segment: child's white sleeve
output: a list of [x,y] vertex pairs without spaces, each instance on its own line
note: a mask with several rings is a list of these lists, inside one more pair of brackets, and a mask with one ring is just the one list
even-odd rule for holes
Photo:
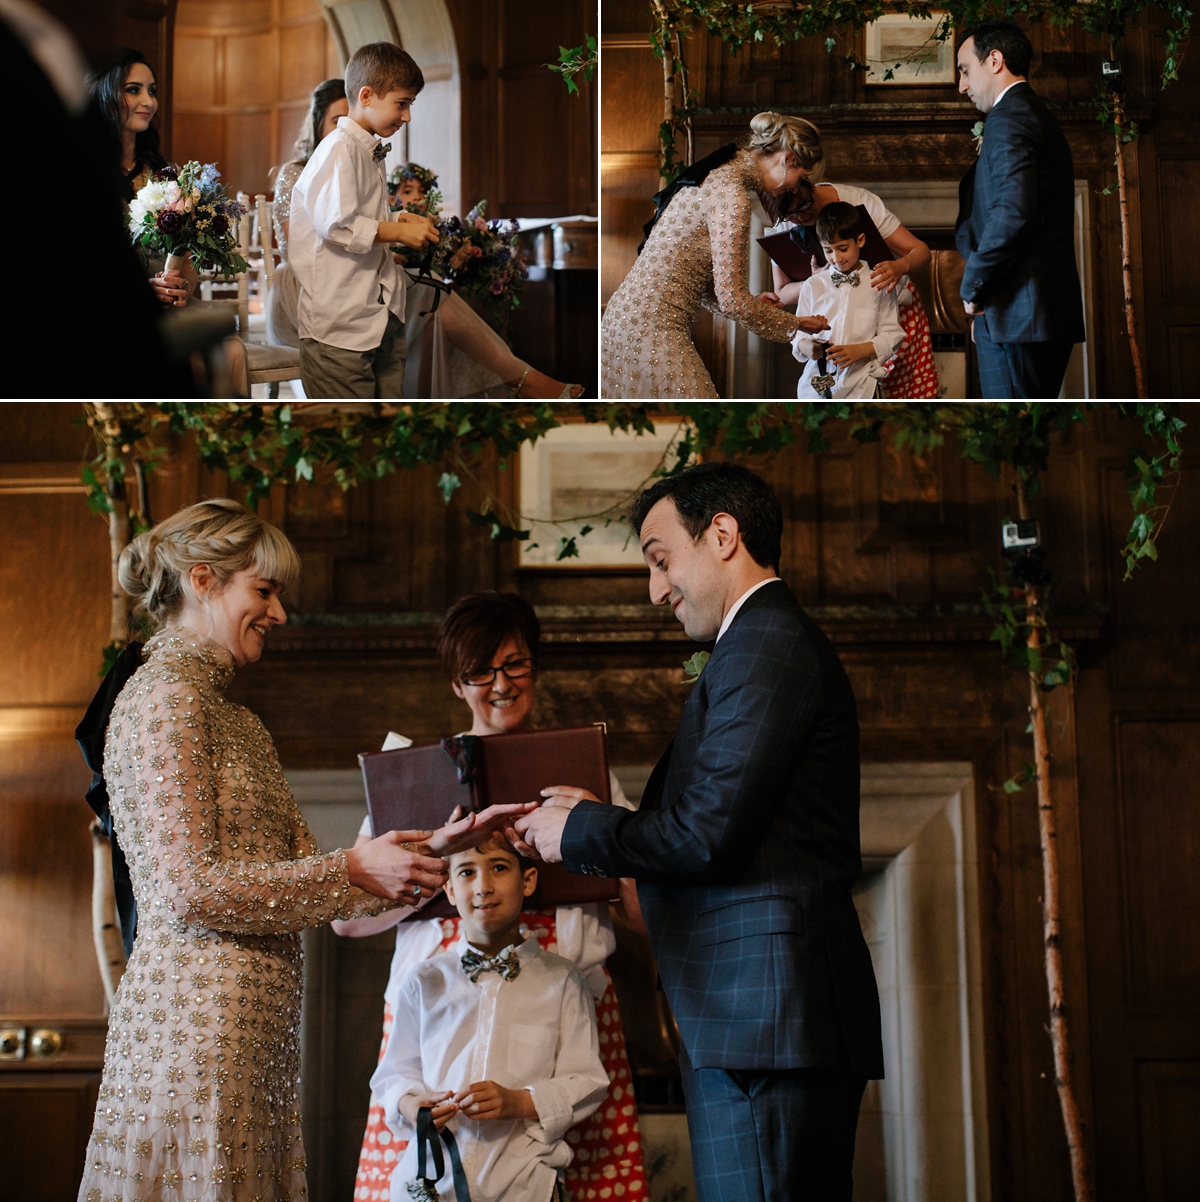
[[542,1142],[552,1145],[563,1139],[567,1131],[595,1111],[609,1090],[609,1079],[600,1058],[596,1021],[591,994],[578,970],[573,970],[564,988],[554,1074],[552,1078],[528,1084],[538,1116],[538,1123],[528,1125],[527,1134]]
[[406,1098],[421,1099],[428,1093],[423,1076],[420,1043],[420,985],[413,973],[399,991],[393,1010],[393,1022],[384,1054],[370,1080],[370,1090],[383,1108],[386,1123],[395,1134],[409,1133],[409,1125],[400,1108]]
[[[816,353],[815,346],[815,336],[799,329],[792,337],[791,342],[793,357],[803,362],[814,358]],[[796,315],[805,316],[812,316],[813,297],[810,278],[802,283],[797,303]]]
[[887,374],[884,365],[903,341],[905,335],[900,323],[897,293],[895,289],[891,292],[881,294],[878,309],[877,327],[872,342],[875,348],[875,360],[870,363],[868,369],[871,376],[875,378],[882,378]]
[[360,214],[356,174],[348,152],[338,144],[314,170],[304,194],[304,203],[314,230],[319,237],[353,254],[366,254],[374,245],[380,223]]

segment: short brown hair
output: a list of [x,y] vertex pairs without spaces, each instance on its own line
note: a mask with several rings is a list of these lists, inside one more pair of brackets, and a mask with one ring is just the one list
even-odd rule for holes
[[856,207],[846,202],[838,201],[826,205],[819,214],[815,223],[818,239],[830,244],[843,239],[855,239],[864,232],[860,216]]
[[438,636],[438,655],[441,666],[451,680],[461,679],[465,674],[486,666],[504,641],[511,637],[523,642],[536,666],[540,649],[540,625],[532,606],[518,594],[487,591],[467,595],[453,605],[442,620]]
[[482,854],[494,851],[500,851],[511,854],[517,859],[520,871],[523,875],[528,869],[539,867],[537,862],[524,856],[512,846],[502,832],[495,832],[483,843],[472,848],[459,850],[446,857],[448,863],[452,862],[456,855],[460,855],[469,850]]
[[406,51],[390,42],[366,43],[357,49],[347,62],[344,75],[345,93],[351,104],[357,104],[361,89],[369,86],[375,95],[384,96],[397,89],[407,88],[420,93],[425,81],[419,65]]

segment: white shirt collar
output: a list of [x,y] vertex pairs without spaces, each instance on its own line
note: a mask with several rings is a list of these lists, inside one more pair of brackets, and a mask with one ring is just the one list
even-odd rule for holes
[[377,136],[364,128],[348,116],[338,118],[337,128],[348,134],[367,148],[373,151],[377,141]]
[[726,614],[716,637],[715,641],[719,641],[730,625],[740,609],[751,595],[766,585],[779,581],[780,577],[771,577],[754,584],[737,599]]
[[992,108],[994,110],[1003,98],[1011,89],[1019,84],[1029,82],[1025,79],[1017,79],[1012,83],[1005,87],[993,103]]

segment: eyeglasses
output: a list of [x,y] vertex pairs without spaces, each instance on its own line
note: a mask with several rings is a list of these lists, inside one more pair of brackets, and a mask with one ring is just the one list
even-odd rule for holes
[[528,677],[536,671],[536,662],[532,659],[519,659],[510,661],[498,667],[492,667],[463,674],[461,678],[462,682],[473,687],[492,686],[498,672],[502,672],[509,681]]

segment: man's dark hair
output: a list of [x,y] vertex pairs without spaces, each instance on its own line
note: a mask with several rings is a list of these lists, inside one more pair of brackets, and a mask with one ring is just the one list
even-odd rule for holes
[[694,540],[700,540],[717,513],[728,513],[737,520],[742,541],[757,564],[778,570],[781,553],[782,511],[773,490],[760,476],[740,465],[723,462],[710,462],[696,465],[674,476],[662,478],[639,495],[628,521],[638,536],[650,510],[662,499],[670,497],[685,528]]
[[817,236],[822,242],[830,244],[846,239],[855,239],[864,232],[857,207],[843,201],[837,201],[824,206],[818,215],[815,225]]
[[969,38],[973,39],[976,56],[982,63],[994,49],[1000,51],[1007,69],[1015,76],[1028,77],[1033,53],[1032,46],[1026,34],[1013,22],[1002,20],[988,20],[979,23],[965,33],[963,41]]

